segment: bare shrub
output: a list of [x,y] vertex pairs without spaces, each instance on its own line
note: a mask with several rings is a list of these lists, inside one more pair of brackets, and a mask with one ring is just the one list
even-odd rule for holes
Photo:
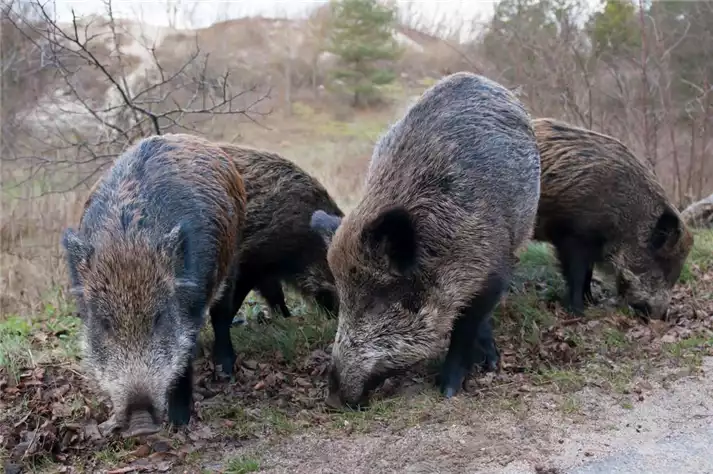
[[78,208],[86,196],[86,189],[123,149],[142,137],[176,131],[200,133],[221,117],[231,116],[231,126],[252,121],[270,112],[261,106],[271,90],[258,80],[249,82],[234,72],[230,64],[215,64],[195,41],[166,42],[166,38],[177,33],[171,28],[155,28],[114,17],[111,1],[105,1],[106,13],[103,17],[74,18],[67,24],[58,22],[43,1],[33,0],[6,6],[3,12],[3,119],[2,140],[3,221],[0,230],[3,269],[0,285],[2,312],[30,310],[48,289],[64,285],[64,268],[59,249],[59,232],[69,224],[76,224]]

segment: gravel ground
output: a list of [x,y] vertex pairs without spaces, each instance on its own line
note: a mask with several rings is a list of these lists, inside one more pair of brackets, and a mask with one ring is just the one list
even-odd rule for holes
[[[635,404],[623,404],[622,400],[590,388],[576,394],[577,413],[564,414],[552,393],[538,395],[530,404],[526,416],[517,416],[506,410],[470,414],[454,422],[413,427],[399,432],[387,431],[329,439],[307,434],[291,437],[275,445],[256,447],[263,459],[260,472],[271,473],[464,473],[569,473],[576,474],[613,473],[713,473],[713,458],[708,454],[713,441],[713,380],[707,376],[713,369],[713,358],[706,358],[703,365],[703,375],[678,376],[674,382],[666,382],[666,374],[660,374],[659,382],[645,381]],[[241,455],[236,450],[228,456]]]

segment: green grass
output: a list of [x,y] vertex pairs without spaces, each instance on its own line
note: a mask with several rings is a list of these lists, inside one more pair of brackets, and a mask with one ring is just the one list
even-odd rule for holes
[[530,242],[521,252],[519,256],[519,260],[514,279],[516,286],[521,286],[527,282],[538,281],[554,284],[562,284],[564,283],[560,275],[557,260],[550,245],[542,242]]
[[241,456],[228,461],[223,472],[226,474],[245,474],[258,471],[260,469],[260,465],[259,461],[253,458]]
[[571,394],[564,397],[560,404],[560,410],[564,413],[569,415],[578,413],[581,409],[581,402],[575,395]]
[[604,344],[606,348],[607,352],[614,352],[618,350],[628,348],[631,344],[626,337],[625,333],[617,328],[613,327],[608,328],[604,329]]
[[227,400],[226,402],[206,407],[203,412],[203,418],[207,421],[212,421],[222,423],[222,431],[232,439],[249,439],[257,434],[272,435],[288,435],[294,433],[299,427],[298,421],[290,414],[280,408],[266,405],[248,410],[235,405],[234,400]]
[[682,365],[694,370],[700,367],[703,360],[703,356],[713,354],[713,337],[700,335],[694,335],[688,338],[680,340],[676,342],[663,344],[663,350],[675,361]]
[[30,342],[30,336],[32,332],[32,324],[26,319],[16,316],[11,316],[0,323],[0,368],[5,370],[17,381],[20,369],[28,365],[32,358],[32,348]]
[[586,368],[587,381],[608,391],[618,394],[624,394],[630,392],[634,378],[638,374],[644,373],[651,368],[647,363],[641,363],[637,361],[633,361],[621,358],[615,366],[608,363],[591,363]]
[[336,331],[337,318],[328,318],[326,314],[317,311],[297,297],[288,292],[287,302],[292,314],[291,318],[285,318],[279,313],[272,315],[272,319],[262,324],[256,322],[258,313],[268,311],[266,306],[254,298],[247,300],[241,309],[249,322],[248,326],[240,326],[232,329],[232,336],[234,346],[246,357],[262,357],[266,354],[273,354],[278,351],[285,361],[290,362],[301,356],[308,354],[317,348],[324,347],[332,340]]
[[58,304],[46,303],[42,313],[35,314],[28,318],[16,315],[9,315],[0,321],[0,370],[4,370],[17,381],[20,369],[31,366],[38,362],[56,359],[76,358],[79,352],[77,337],[80,324],[79,318],[75,317],[71,305],[63,303]]
[[545,369],[534,375],[533,381],[538,385],[551,385],[557,388],[558,392],[571,392],[576,391],[584,387],[586,383],[586,377],[580,370],[564,368],[553,368]]
[[95,461],[96,461],[101,465],[107,467],[113,467],[122,463],[132,450],[133,451],[138,447],[139,443],[136,439],[114,440],[101,449],[96,451],[93,456]]
[[552,326],[556,322],[555,316],[547,307],[547,303],[558,298],[564,290],[564,283],[559,273],[556,259],[552,253],[551,249],[547,244],[532,242],[521,252],[519,264],[516,268],[505,303],[498,306],[494,314],[495,327],[497,332],[506,333],[515,338],[520,343],[525,343],[535,345],[539,343],[542,330]]
[[330,120],[321,123],[315,130],[318,133],[327,137],[336,138],[345,138],[361,140],[370,142],[374,142],[384,131],[387,127],[388,123],[382,120],[365,120],[354,122],[345,122]]
[[76,358],[79,353],[77,337],[81,321],[73,313],[73,306],[56,298],[50,298],[56,303],[45,303],[43,312],[27,317],[12,315],[5,316],[0,322],[0,370],[4,371],[16,381],[21,369],[47,360]]
[[694,246],[691,251],[682,270],[679,280],[682,284],[687,284],[691,283],[695,280],[696,276],[693,271],[693,266],[697,267],[702,272],[706,272],[713,268],[713,230],[698,230],[694,231]]
[[391,397],[391,398],[373,401],[368,410],[357,411],[347,410],[340,412],[331,415],[331,423],[333,428],[340,430],[363,432],[369,429],[374,423],[385,422],[392,418],[394,413],[398,412],[405,415],[404,410],[408,409],[405,399],[401,397]]

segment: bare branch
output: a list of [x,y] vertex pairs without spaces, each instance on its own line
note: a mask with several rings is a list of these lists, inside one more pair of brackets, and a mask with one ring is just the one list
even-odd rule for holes
[[[175,128],[201,133],[200,124],[224,116],[240,116],[255,124],[261,125],[257,119],[271,112],[255,110],[258,105],[270,97],[271,89],[254,84],[244,88],[234,84],[230,68],[215,72],[212,57],[202,51],[196,33],[192,47],[181,56],[158,40],[148,41],[133,37],[139,24],[120,22],[115,18],[111,0],[104,0],[105,18],[79,18],[73,10],[69,24],[59,24],[43,0],[29,0],[34,15],[14,15],[4,19],[44,62],[37,69],[53,86],[38,92],[37,105],[27,109],[27,120],[16,120],[24,142],[10,153],[3,152],[3,161],[27,168],[20,182],[34,179],[47,168],[54,173],[74,173],[76,178],[53,184],[53,192],[64,192],[73,189],[95,176],[132,142],[151,134],[161,135]],[[19,50],[3,56],[2,77],[24,58]],[[3,122],[3,138],[10,131]],[[128,50],[127,41],[134,46]]]

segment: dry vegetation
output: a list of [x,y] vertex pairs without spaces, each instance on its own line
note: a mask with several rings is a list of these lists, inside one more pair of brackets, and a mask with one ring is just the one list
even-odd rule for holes
[[[240,369],[229,383],[214,382],[208,357],[199,363],[197,415],[188,432],[168,433],[147,442],[101,439],[95,426],[108,416],[107,402],[82,375],[76,338],[78,323],[69,297],[59,234],[67,226],[76,224],[89,184],[129,142],[152,133],[183,130],[278,151],[317,176],[347,212],[357,198],[375,139],[413,97],[448,71],[473,70],[520,89],[534,116],[553,116],[614,135],[632,147],[654,170],[680,207],[713,192],[711,74],[713,46],[713,2],[693,2],[698,11],[687,24],[666,25],[662,12],[634,16],[633,38],[618,49],[604,48],[584,57],[585,34],[575,21],[577,2],[552,2],[559,13],[543,27],[504,14],[473,42],[457,43],[457,28],[426,24],[405,12],[398,34],[407,50],[396,66],[400,78],[385,89],[386,105],[369,110],[355,110],[324,87],[334,58],[324,53],[329,10],[318,10],[307,20],[294,21],[248,18],[226,21],[196,31],[153,27],[107,15],[59,25],[27,2],[6,2],[2,20],[2,177],[0,251],[0,457],[7,472],[57,472],[131,471],[207,470],[238,474],[261,469],[260,451],[226,459],[221,455],[245,443],[268,443],[301,432],[330,437],[454,421],[471,410],[502,409],[521,415],[526,412],[530,393],[546,390],[555,394],[563,411],[577,411],[568,394],[590,386],[615,394],[623,405],[637,402],[634,384],[662,367],[683,367],[695,371],[704,354],[713,355],[713,232],[700,230],[676,291],[671,320],[646,326],[610,304],[592,308],[584,319],[569,319],[557,301],[564,288],[549,247],[533,243],[523,252],[517,278],[499,310],[497,334],[504,358],[500,375],[471,381],[467,396],[454,404],[443,404],[432,388],[433,366],[428,365],[386,385],[372,411],[331,415],[323,409],[324,375],[335,324],[291,296],[294,319],[262,322],[265,312],[259,300],[249,298],[242,308],[249,324],[233,329]],[[690,55],[685,78],[678,75],[683,49]],[[598,287],[604,302],[612,293],[604,282]],[[202,342],[213,337],[207,329]]]

